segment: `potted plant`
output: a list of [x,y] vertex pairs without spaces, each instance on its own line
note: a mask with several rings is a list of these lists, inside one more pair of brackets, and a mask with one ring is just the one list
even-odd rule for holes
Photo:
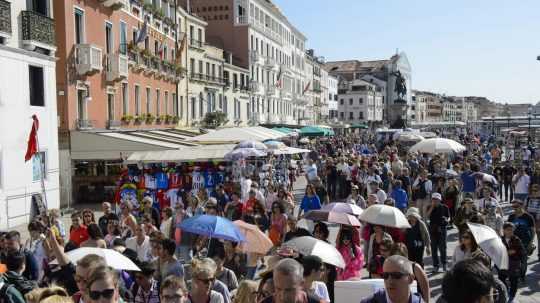
[[164,18],[164,23],[167,25],[171,26],[175,23],[174,22],[171,18],[167,17]]
[[141,51],[140,50],[139,47],[135,44],[133,40],[129,42],[127,46],[129,51],[137,53]]
[[147,49],[145,47],[141,52],[141,54],[142,56],[147,58],[152,56],[151,52]]
[[135,123],[140,124],[144,119],[144,113],[142,116],[138,115],[134,116],[134,118],[133,118]]
[[144,11],[149,12],[147,13],[152,13],[153,15],[155,8],[154,10],[154,5],[153,7],[152,3],[145,3],[143,6]]
[[176,116],[175,115],[172,119],[172,121],[175,125],[176,124],[180,121],[180,117]]
[[159,20],[163,20],[164,18],[164,12],[161,10],[156,9],[154,12],[154,18]]
[[155,118],[151,113],[147,113],[145,117],[146,123],[150,124],[150,123],[154,122]]
[[124,115],[121,117],[121,121],[125,123],[130,123],[133,119],[134,117],[130,115]]
[[168,114],[166,115],[165,116],[165,122],[168,123],[172,122],[173,118],[173,116]]
[[165,121],[165,117],[167,116],[163,115],[159,115],[158,117],[157,115],[156,122],[160,123],[158,122],[162,122]]

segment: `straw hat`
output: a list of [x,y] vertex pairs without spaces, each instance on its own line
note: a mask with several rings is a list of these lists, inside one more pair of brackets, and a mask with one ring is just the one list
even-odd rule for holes
[[420,212],[419,214],[419,209],[415,207],[412,207],[408,209],[406,213],[406,217],[412,216],[418,219],[421,219]]

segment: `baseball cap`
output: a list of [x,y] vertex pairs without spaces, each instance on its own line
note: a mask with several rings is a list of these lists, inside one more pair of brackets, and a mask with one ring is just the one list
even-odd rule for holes
[[442,197],[440,193],[433,193],[431,197],[433,199],[437,199],[441,201],[442,199]]

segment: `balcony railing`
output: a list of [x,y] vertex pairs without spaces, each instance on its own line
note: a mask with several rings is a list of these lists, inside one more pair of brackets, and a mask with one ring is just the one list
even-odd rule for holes
[[80,130],[84,130],[93,129],[94,127],[95,121],[91,120],[82,119],[78,119],[75,121],[75,125],[76,129]]
[[128,77],[129,68],[128,61],[128,56],[118,53],[116,54],[112,54],[107,56],[107,67],[106,71],[107,71],[106,75],[107,81],[114,81],[124,79]]
[[239,24],[248,24],[248,17],[246,16],[238,16],[236,19],[236,23]]
[[76,67],[78,75],[84,75],[93,73],[98,72],[102,70],[102,49],[96,45],[90,44],[78,44],[75,49],[76,53]]
[[263,58],[261,54],[259,52],[252,50],[251,53],[251,60],[253,63],[257,63],[261,62]]
[[4,0],[0,0],[0,37],[10,37],[12,32],[11,19],[11,3]]
[[203,42],[195,39],[190,39],[190,44],[188,44],[192,47],[202,49],[203,47]]
[[38,47],[49,49],[55,49],[55,27],[54,20],[37,12],[27,10],[21,12],[22,26],[22,39],[25,46],[32,50]]
[[128,5],[126,0],[100,0],[101,3],[106,7],[108,7],[114,10],[118,10]]

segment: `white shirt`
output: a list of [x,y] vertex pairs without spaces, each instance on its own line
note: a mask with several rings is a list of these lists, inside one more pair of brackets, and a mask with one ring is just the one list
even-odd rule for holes
[[126,248],[129,248],[137,252],[137,256],[140,261],[149,261],[151,260],[150,255],[151,257],[151,249],[150,240],[148,236],[145,236],[145,238],[142,244],[140,246],[137,242],[137,238],[135,237],[128,238],[126,241]]
[[378,199],[378,203],[383,204],[387,198],[387,196],[385,192],[383,190],[379,189],[379,190],[376,194]]
[[314,180],[317,176],[317,166],[314,164],[310,165],[309,164],[306,168],[306,175],[309,181],[310,181]]
[[525,162],[526,161],[530,160],[531,155],[531,151],[528,149],[524,149],[522,155],[523,153],[522,158]]
[[197,191],[202,188],[205,188],[205,180],[203,176],[200,172],[194,172],[192,175],[192,189],[193,191]]
[[490,197],[488,198],[477,199],[475,202],[475,204],[478,210],[483,210],[489,208],[498,208],[499,206],[499,205],[496,199]]
[[318,299],[323,300],[326,302],[330,302],[330,299],[327,287],[325,283],[318,281],[313,281],[311,287],[312,294],[314,294]]
[[530,176],[526,175],[518,176],[520,175],[516,175],[513,178],[514,183],[515,181],[515,193],[521,194],[525,194],[529,192],[528,191],[530,183]]
[[169,189],[166,193],[167,198],[169,199],[171,208],[174,210],[177,204],[182,202],[182,200],[180,196],[178,194],[179,189],[175,188],[171,189]]

